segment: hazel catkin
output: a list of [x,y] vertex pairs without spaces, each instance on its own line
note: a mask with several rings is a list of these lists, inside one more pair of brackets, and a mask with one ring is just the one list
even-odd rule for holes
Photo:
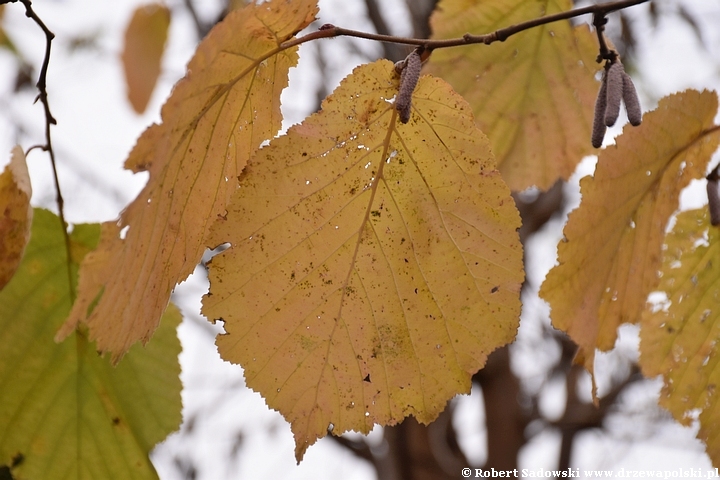
[[640,125],[642,120],[642,112],[636,90],[630,76],[623,70],[622,74],[623,90],[623,98],[629,122],[634,126]]
[[401,123],[407,123],[410,119],[412,95],[419,79],[422,61],[420,55],[417,50],[413,50],[405,59],[401,74],[399,91],[395,103],[395,107],[399,114]]
[[595,104],[594,119],[592,133],[592,144],[594,148],[599,148],[602,144],[604,137],[607,128],[604,121],[607,104],[607,89],[606,76],[603,75],[600,88],[597,99]]
[[619,61],[612,64],[607,71],[605,80],[607,92],[606,107],[604,122],[606,126],[613,126],[616,122],[619,115],[620,106],[623,96],[623,78],[624,68]]

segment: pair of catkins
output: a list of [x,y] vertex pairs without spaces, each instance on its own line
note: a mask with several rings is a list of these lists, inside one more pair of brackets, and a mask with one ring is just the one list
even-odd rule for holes
[[640,125],[642,118],[642,113],[637,93],[631,78],[625,71],[621,62],[615,59],[606,66],[603,76],[599,93],[596,101],[592,137],[592,146],[598,149],[602,144],[607,127],[615,124],[619,115],[621,100],[625,103],[628,119],[631,125],[636,126]]
[[[628,118],[631,125],[636,126],[640,125],[642,118],[642,112],[636,90],[631,78],[625,71],[621,62],[616,58],[607,65],[602,79],[601,86],[595,106],[595,112],[592,136],[592,146],[598,149],[602,144],[607,127],[615,124],[619,115],[621,100],[625,103]],[[402,123],[408,123],[410,116],[412,94],[418,82],[422,62],[421,57],[421,51],[415,50],[408,55],[406,59],[395,64],[395,71],[401,74],[399,91],[395,101],[395,107]]]

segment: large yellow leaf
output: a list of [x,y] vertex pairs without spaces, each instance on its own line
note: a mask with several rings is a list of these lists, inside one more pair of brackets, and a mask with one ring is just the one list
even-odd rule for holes
[[[510,37],[506,42],[436,50],[429,60],[429,71],[446,79],[471,104],[478,125],[489,137],[503,178],[513,190],[523,190],[534,184],[542,189],[549,188],[559,178],[568,179],[581,158],[592,151],[590,140],[593,107],[599,84],[593,77],[600,67],[595,61],[598,50],[597,43],[586,26],[573,28],[568,20],[534,28]],[[571,0],[442,0],[431,20],[434,39],[460,37],[467,33],[482,34],[545,15],[569,10],[572,6]]]
[[[137,344],[116,368],[99,355],[83,334],[76,332],[60,345],[53,341],[54,333],[65,318],[71,306],[66,245],[60,221],[54,214],[36,209],[31,240],[22,263],[16,274],[0,295],[0,461],[0,477],[5,478],[46,480],[145,479],[158,478],[147,455],[156,443],[178,428],[181,418],[179,363],[180,344],[175,332],[180,319],[179,311],[173,306],[169,307],[155,337],[145,348]],[[76,225],[71,236],[72,269],[74,274],[82,257],[97,244],[100,225]]]
[[30,200],[32,193],[31,184],[24,153],[21,147],[15,146],[12,152],[11,161],[0,176],[0,291],[12,277],[19,265],[26,245],[29,240],[33,214]]
[[204,298],[204,315],[225,321],[226,334],[217,339],[221,356],[244,367],[247,384],[264,396],[269,406],[280,411],[292,425],[298,457],[330,428],[336,434],[349,430],[368,432],[374,424],[394,424],[411,414],[424,424],[433,420],[453,395],[469,391],[471,374],[481,368],[490,352],[514,339],[518,325],[520,285],[523,279],[521,247],[516,230],[520,220],[509,191],[497,171],[487,138],[474,125],[468,104],[442,80],[423,76],[415,92],[411,122],[401,125],[391,100],[397,92],[398,81],[391,63],[385,60],[357,68],[324,103],[320,111],[258,153],[247,167],[225,217],[214,224],[215,235],[230,242],[233,247],[211,261],[211,292]]
[[720,230],[709,225],[707,208],[680,213],[673,231],[666,237],[666,249],[663,257],[662,276],[658,290],[666,294],[667,300],[643,312],[641,327],[640,362],[645,376],[664,375],[664,384],[659,403],[668,409],[678,421],[688,425],[699,413],[700,427],[698,437],[706,443],[707,451],[715,465],[720,464],[720,404],[717,391],[720,384],[720,366],[718,362],[718,344],[720,337]]
[[158,4],[152,4],[144,6],[137,7],[125,32],[125,40],[123,52],[121,57],[126,81],[128,99],[136,112],[142,113],[146,107],[153,91],[161,70],[161,62],[170,23],[170,11],[166,6]]
[[210,223],[225,210],[226,204],[249,157],[263,142],[273,137],[282,124],[278,97],[287,83],[287,70],[297,62],[296,49],[282,50],[277,46],[311,21],[317,10],[314,0],[298,0],[290,10],[285,0],[276,0],[234,11],[205,38],[188,66],[188,75],[179,82],[162,110],[163,124],[152,126],[141,136],[126,163],[128,169],[151,172],[148,184],[117,221],[104,223],[99,248],[87,256],[81,267],[77,301],[58,337],[66,336],[79,324],[86,323],[100,351],[111,351],[115,361],[137,340],[147,341],[156,327],[174,286],[191,273],[205,248],[205,239]]
[[662,98],[656,110],[645,115],[642,126],[635,128],[626,127],[614,146],[610,146],[601,152],[594,177],[586,177],[581,180],[582,201],[578,209],[571,213],[564,231],[565,237],[558,247],[559,265],[551,270],[541,288],[540,295],[550,303],[552,322],[555,327],[568,333],[579,348],[577,360],[592,372],[595,349],[607,350],[613,347],[618,326],[624,322],[638,322],[648,294],[657,285],[662,243],[669,218],[677,208],[679,194],[692,178],[703,178],[709,158],[717,149],[720,133],[712,124],[717,110],[717,98],[714,93],[689,91]]

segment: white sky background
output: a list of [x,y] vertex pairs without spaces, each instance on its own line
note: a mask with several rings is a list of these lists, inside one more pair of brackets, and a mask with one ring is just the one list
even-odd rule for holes
[[[174,12],[163,73],[145,115],[135,115],[125,98],[125,88],[119,58],[124,30],[134,7],[144,2],[133,0],[113,2],[70,0],[34,0],[34,9],[56,35],[48,78],[50,107],[59,124],[51,129],[66,205],[66,217],[71,223],[108,221],[117,217],[121,209],[135,197],[147,179],[147,174],[134,175],[121,167],[139,134],[152,122],[159,121],[159,108],[180,76],[196,45],[193,26],[178,0],[167,0]],[[201,274],[180,285],[174,298],[182,307],[186,319],[178,332],[183,342],[184,420],[196,418],[192,431],[170,438],[153,456],[162,480],[183,479],[174,460],[191,461],[199,468],[197,479],[247,478],[252,479],[373,479],[373,470],[327,439],[309,449],[301,466],[295,466],[292,434],[279,414],[269,411],[260,396],[244,388],[241,369],[218,359],[212,339],[219,330],[198,317],[200,298],[207,288]],[[633,388],[623,403],[629,413],[610,422],[609,431],[580,435],[574,451],[573,466],[605,469],[710,468],[710,463],[692,430],[652,418],[659,382],[653,388]],[[691,29],[676,18],[664,18],[654,34],[647,25],[639,24],[638,74],[634,76],[646,111],[654,107],[660,97],[688,87],[718,89],[720,81],[720,2],[707,0],[682,1],[701,23],[707,51],[703,50]],[[528,243],[530,292],[526,294],[520,341],[513,350],[514,366],[532,389],[555,353],[540,359],[534,346],[541,341],[540,324],[548,309],[537,299],[536,290],[555,259],[555,249],[565,218],[553,220]],[[40,104],[33,105],[35,91],[12,95],[14,57],[0,50],[0,153],[0,168],[8,163],[11,146],[19,142],[24,148],[44,142],[44,118]],[[315,47],[310,45],[301,48],[301,66],[291,72],[291,92],[283,96],[286,124],[301,121],[315,102],[314,83],[319,79],[311,53]],[[42,59],[45,38],[19,4],[6,5],[4,26],[22,53],[38,69]],[[464,421],[455,423],[462,432],[469,459],[484,460],[481,397],[477,394],[459,400]],[[362,0],[321,0],[320,21],[371,32],[373,28],[365,18]],[[34,188],[33,204],[56,210],[48,155],[36,149],[27,157]],[[549,431],[534,438],[520,457],[521,468],[554,468],[558,459],[559,435]],[[618,354],[601,356],[599,369],[606,364],[608,371],[633,354],[638,335],[633,328],[623,328]],[[331,88],[335,86],[363,57],[337,53],[328,57]],[[380,0],[395,33],[406,36],[411,30],[402,10],[403,0]],[[544,412],[560,417],[564,385],[547,385],[542,404]],[[69,46],[73,37],[96,35],[97,48],[70,53]],[[695,182],[694,191],[682,197],[685,208],[705,203],[703,182]],[[218,9],[217,0],[197,0],[199,10],[210,19]],[[372,57],[380,52],[379,45],[359,40],[352,43]],[[583,163],[573,181],[593,171],[592,159]],[[330,50],[341,49],[346,40],[334,39],[323,44]],[[659,4],[673,6],[681,0],[654,0]],[[578,204],[577,186],[567,189]],[[646,4],[627,11],[632,14],[647,8]],[[601,375],[601,387],[609,381]],[[20,134],[13,123],[21,125]]]

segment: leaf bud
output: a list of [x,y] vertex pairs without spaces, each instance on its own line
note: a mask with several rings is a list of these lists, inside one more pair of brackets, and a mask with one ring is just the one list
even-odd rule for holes
[[401,74],[399,91],[395,103],[395,107],[399,114],[401,123],[407,123],[410,118],[412,95],[419,79],[422,62],[418,51],[414,50],[405,59]]
[[595,105],[594,118],[592,133],[592,144],[594,148],[599,148],[602,144],[607,127],[604,122],[605,115],[607,104],[607,90],[606,75],[603,75],[600,88]]
[[612,63],[606,74],[607,103],[604,120],[606,126],[613,126],[616,122],[619,115],[620,105],[623,95],[623,77],[624,69],[620,61]]
[[640,125],[642,120],[642,112],[636,90],[631,78],[625,71],[622,72],[623,90],[623,100],[625,104],[629,122],[634,126]]

